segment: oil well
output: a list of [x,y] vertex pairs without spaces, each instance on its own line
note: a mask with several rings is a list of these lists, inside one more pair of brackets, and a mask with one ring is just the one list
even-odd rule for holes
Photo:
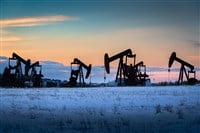
[[[109,73],[110,75],[110,63],[116,60],[119,60],[116,77],[114,81],[118,83],[118,86],[131,86],[142,85],[146,85],[147,82],[150,82],[149,75],[146,74],[146,67],[143,62],[144,61],[140,61],[140,62],[136,64],[136,54],[133,54],[130,48],[126,50],[121,52],[117,54],[110,57],[109,56],[107,53],[104,56],[104,63],[105,69],[108,75]],[[128,64],[127,59],[130,58],[134,61],[132,62],[134,63]]]
[[[42,72],[42,65],[40,65],[39,61],[32,63],[30,59],[25,59],[13,52],[12,57],[8,58],[8,66],[4,69],[3,73],[0,77],[1,86],[8,87],[82,87],[91,86],[84,81],[91,75],[92,65],[90,64],[87,65],[78,58],[74,58],[71,64],[71,72],[70,77],[68,81],[64,81],[53,79],[44,79]],[[104,66],[105,72],[104,79],[106,74],[110,74],[110,66],[113,61],[118,61],[118,65],[116,73],[115,80],[118,86],[144,86],[150,84],[150,80],[149,76],[146,72],[146,66],[143,61],[136,62],[136,55],[131,49],[127,49],[123,51],[116,54],[112,56],[109,56],[108,53],[105,53],[104,58]],[[194,70],[194,66],[187,62],[177,57],[175,52],[172,53],[168,62],[168,70],[170,73],[170,69],[175,61],[181,64],[178,81],[176,82],[180,85],[186,83],[192,85],[196,84],[198,81],[196,78],[196,71]],[[185,77],[187,81],[184,81],[184,75]],[[45,83],[49,83],[46,86]]]
[[[68,85],[73,87],[77,86],[81,86],[82,87],[86,85],[85,82],[85,78],[86,80],[89,76],[91,72],[92,66],[90,63],[88,66],[80,60],[78,58],[74,58],[73,62],[71,62],[71,73],[70,78],[68,84]],[[83,67],[86,71],[86,74],[84,78],[84,76]],[[74,64],[75,66],[76,69],[74,69]],[[77,82],[78,81],[80,82]]]
[[[2,77],[2,86],[13,87],[40,87],[41,85],[41,80],[43,76],[42,73],[42,67],[39,63],[39,61],[34,62],[36,63],[31,63],[31,60],[29,59],[26,60],[19,56],[18,54],[14,53],[13,52],[12,57],[10,57],[8,61],[8,65],[4,70]],[[39,73],[38,71],[37,67],[38,69],[39,67]]]
[[[184,75],[184,73],[187,81],[187,84],[193,85],[194,84],[197,82],[196,75],[196,71],[194,71],[194,66],[187,62],[181,59],[176,56],[176,52],[172,52],[172,53],[169,59],[168,66],[169,69],[168,70],[170,73],[170,69],[174,62],[175,61],[176,61],[181,64],[179,75],[178,82],[177,80],[178,84],[183,84]],[[186,69],[187,68],[189,69]]]

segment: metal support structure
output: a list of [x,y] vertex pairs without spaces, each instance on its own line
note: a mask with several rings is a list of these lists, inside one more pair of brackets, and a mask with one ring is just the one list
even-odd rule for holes
[[[177,57],[175,52],[172,52],[172,53],[169,60],[168,65],[169,69],[168,70],[170,73],[170,69],[174,61],[176,61],[180,63],[181,65],[180,71],[179,73],[178,84],[183,84],[184,80],[183,82],[184,74],[187,80],[188,84],[195,84],[197,82],[196,78],[196,74],[194,70],[194,66],[187,62],[182,60],[183,59],[181,59]],[[191,78],[190,79],[190,74],[188,73],[194,73],[193,77]],[[187,72],[185,67],[188,67],[190,70]]]

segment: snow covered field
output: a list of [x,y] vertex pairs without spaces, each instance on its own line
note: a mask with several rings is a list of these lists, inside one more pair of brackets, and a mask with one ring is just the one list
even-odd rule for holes
[[75,132],[91,132],[89,133],[100,132],[106,133],[115,132],[117,133],[122,132],[170,132],[193,132],[197,133],[200,132],[200,86],[169,86],[167,87],[121,87],[89,88],[39,88],[11,89],[0,88],[0,132],[68,132],[72,133]]

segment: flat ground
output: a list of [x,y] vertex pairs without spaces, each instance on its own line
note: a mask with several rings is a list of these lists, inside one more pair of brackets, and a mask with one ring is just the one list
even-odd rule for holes
[[167,87],[127,87],[83,88],[25,88],[21,89],[13,88],[0,88],[0,132],[54,132],[91,132],[89,133],[100,132],[106,133],[115,132],[163,132],[189,132],[200,133],[200,86],[169,86]]

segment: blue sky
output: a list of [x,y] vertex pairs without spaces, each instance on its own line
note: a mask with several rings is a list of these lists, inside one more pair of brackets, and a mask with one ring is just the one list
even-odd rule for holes
[[78,57],[95,65],[103,65],[103,56],[106,52],[112,55],[130,47],[138,56],[138,61],[142,60],[149,66],[153,66],[166,67],[171,52],[176,51],[178,55],[196,66],[200,67],[199,22],[199,2],[194,0],[180,0],[172,1],[144,0],[140,1],[136,0],[114,0],[102,1],[98,0],[92,1],[84,1],[79,0],[71,1],[57,0],[59,1],[49,0],[36,0],[32,1],[20,0],[1,0],[1,12],[0,16],[1,22],[1,56],[10,56],[14,52],[18,53],[24,57],[42,61],[47,60],[57,61],[66,65],[70,63],[73,58]]
[[68,1],[60,0],[56,1],[50,0],[41,0],[43,1],[38,0],[30,1],[32,0],[27,1],[23,0],[1,0],[1,12],[2,10],[1,17],[2,19],[9,18],[29,17],[40,16],[45,16],[51,14],[57,15],[58,14],[76,16],[80,17],[85,19],[81,19],[86,26],[93,26],[97,28],[103,26],[107,26],[103,24],[108,24],[108,26],[111,22],[113,26],[124,26],[125,23],[127,27],[132,26],[136,27],[139,26],[168,26],[189,27],[194,27],[198,25],[199,9],[199,3],[194,1],[182,1],[182,0],[174,2],[165,1],[159,2],[155,0],[145,1],[125,0],[117,1],[113,0],[109,1],[101,1],[97,0],[93,1],[83,1],[85,2],[77,1]]

